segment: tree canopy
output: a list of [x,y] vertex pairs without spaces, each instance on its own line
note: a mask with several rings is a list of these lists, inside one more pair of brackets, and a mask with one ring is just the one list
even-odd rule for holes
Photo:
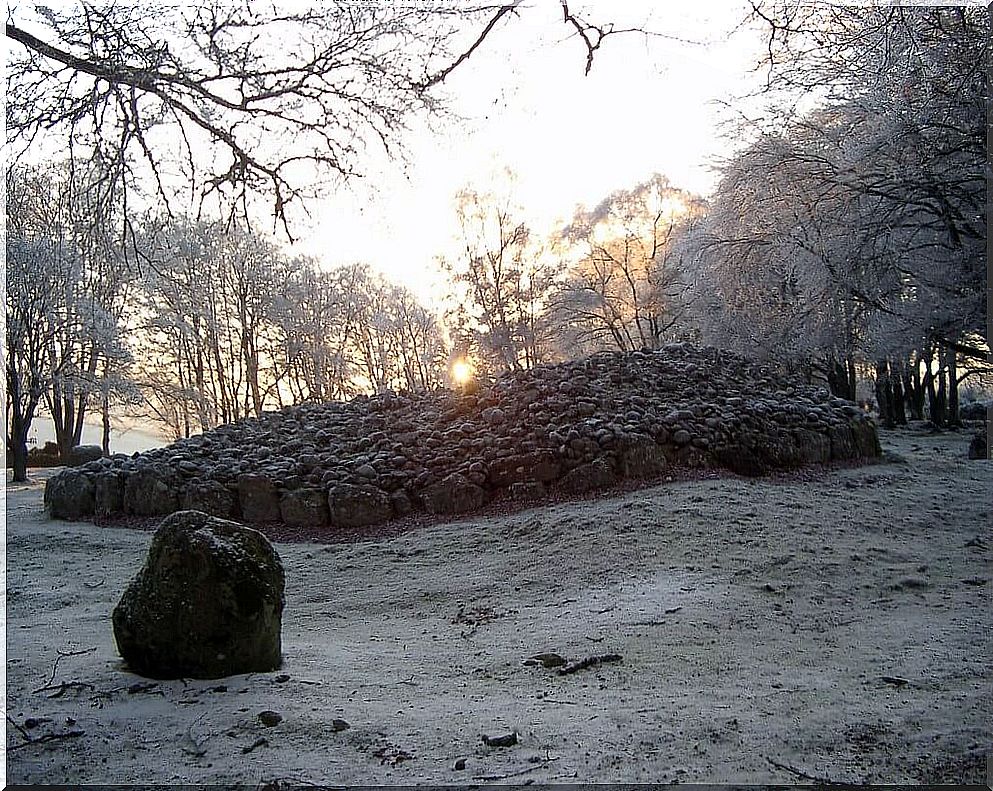
[[[289,209],[336,181],[359,173],[363,151],[372,144],[393,151],[412,115],[435,112],[445,105],[441,85],[499,28],[520,13],[521,3],[366,3],[262,4],[244,0],[202,0],[187,4],[77,1],[64,11],[36,5],[32,14],[12,8],[5,29],[12,44],[7,76],[7,144],[20,151],[47,140],[67,147],[75,158],[101,160],[107,176],[131,187],[148,184],[166,208],[181,194],[199,205],[211,200],[228,212],[249,216],[253,198],[264,198],[277,222],[290,234]],[[611,34],[631,31],[593,23],[562,1],[562,20],[587,48],[587,73],[603,40]]]

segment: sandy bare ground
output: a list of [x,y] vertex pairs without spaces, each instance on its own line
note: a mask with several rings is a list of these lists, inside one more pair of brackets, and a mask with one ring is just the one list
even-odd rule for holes
[[[794,783],[813,779],[855,783],[985,782],[993,734],[992,470],[989,462],[966,460],[967,435],[884,434],[883,446],[905,460],[825,473],[812,483],[731,479],[673,483],[604,500],[550,505],[516,514],[424,528],[390,540],[336,545],[278,544],[287,572],[283,671],[210,681],[148,682],[123,670],[111,635],[110,612],[145,555],[149,533],[44,519],[40,485],[10,489],[7,496],[7,780],[20,783],[268,783],[367,784],[608,781]],[[615,653],[623,659],[567,675],[521,662],[542,651],[572,659]],[[517,731],[515,747],[489,747],[479,736]],[[283,721],[266,728],[257,715],[277,711]]]

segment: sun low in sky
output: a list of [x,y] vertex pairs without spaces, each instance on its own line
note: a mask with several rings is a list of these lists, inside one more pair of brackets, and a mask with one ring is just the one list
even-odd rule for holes
[[472,382],[474,375],[474,369],[472,365],[468,360],[460,358],[454,361],[450,368],[451,379],[456,386],[463,387]]

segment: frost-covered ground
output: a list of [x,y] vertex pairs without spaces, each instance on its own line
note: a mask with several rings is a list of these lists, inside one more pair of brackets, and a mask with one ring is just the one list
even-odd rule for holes
[[[267,783],[369,784],[608,781],[791,783],[815,779],[854,783],[985,782],[993,734],[993,572],[991,568],[993,473],[989,462],[966,460],[967,435],[884,434],[882,445],[905,461],[828,472],[811,481],[724,479],[680,482],[602,500],[554,504],[510,515],[426,527],[389,540],[337,545],[277,544],[287,570],[283,670],[211,681],[150,682],[124,671],[115,651],[109,614],[143,558],[150,536],[144,532],[46,520],[41,512],[42,484],[7,489],[7,780],[20,783]],[[565,675],[521,662],[542,651],[572,659],[615,653],[623,659]],[[517,731],[516,746],[486,747],[479,736]],[[269,728],[258,717],[265,710],[282,716]]]

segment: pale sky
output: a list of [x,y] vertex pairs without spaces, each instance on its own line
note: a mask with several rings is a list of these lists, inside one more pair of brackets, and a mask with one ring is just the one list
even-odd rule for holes
[[[309,203],[313,223],[299,216],[292,229],[297,241],[288,252],[312,255],[329,268],[362,260],[430,302],[441,280],[434,263],[437,255],[456,251],[455,193],[467,187],[483,192],[504,187],[501,174],[508,168],[516,174],[513,194],[531,228],[542,236],[569,220],[578,204],[593,206],[614,190],[631,188],[659,171],[676,187],[707,196],[718,179],[712,165],[735,149],[726,124],[736,113],[720,105],[761,86],[762,76],[752,71],[765,43],[754,30],[734,30],[751,9],[745,0],[702,0],[665,4],[650,0],[590,0],[572,5],[593,23],[614,22],[617,27],[641,27],[665,35],[648,37],[633,32],[608,37],[596,55],[591,73],[585,77],[586,48],[562,21],[559,0],[524,0],[518,17],[495,29],[474,55],[448,78],[445,85],[451,109],[464,120],[416,121],[404,138],[406,162],[391,160],[375,149],[357,164],[363,175],[324,201]],[[51,0],[50,5],[64,8],[67,0]]]
[[729,32],[746,16],[747,4],[725,0],[663,6],[652,2],[590,3],[589,19],[615,20],[621,28],[648,20],[648,28],[704,44],[692,44],[629,33],[608,38],[596,55],[590,76],[584,76],[586,50],[579,39],[569,39],[558,1],[533,0],[520,16],[494,35],[448,81],[453,108],[467,120],[445,123],[439,130],[414,129],[407,137],[407,165],[375,156],[364,164],[366,176],[321,205],[314,205],[314,228],[297,227],[299,242],[292,250],[317,257],[329,266],[364,260],[427,300],[435,283],[434,258],[451,247],[457,231],[453,196],[465,186],[487,191],[505,167],[516,173],[515,196],[535,230],[549,231],[571,216],[577,204],[594,205],[615,189],[629,188],[660,171],[677,187],[707,196],[718,178],[711,165],[734,148],[721,125],[734,114],[718,104],[761,85],[761,76],[750,72],[764,44],[756,34],[743,30],[730,37]]

